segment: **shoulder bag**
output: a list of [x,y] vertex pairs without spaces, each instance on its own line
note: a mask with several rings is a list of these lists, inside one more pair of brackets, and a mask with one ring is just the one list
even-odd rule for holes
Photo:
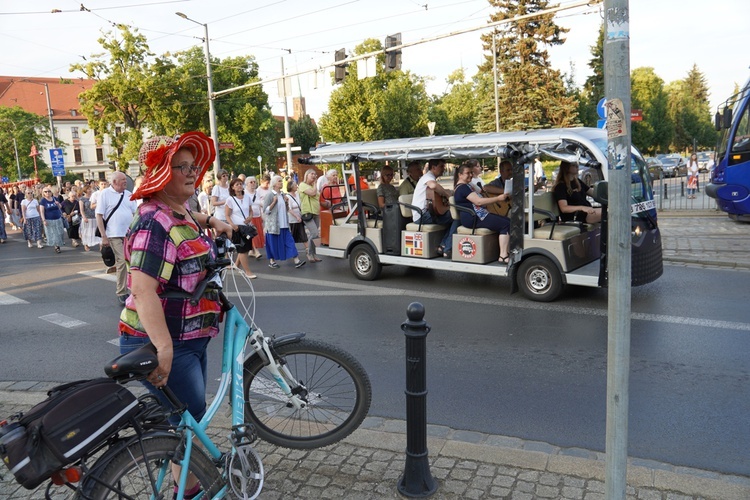
[[[117,210],[123,200],[124,196],[124,191],[115,207],[112,211],[103,222],[103,224],[106,231],[107,224],[110,219]],[[98,224],[95,231],[95,235],[96,237],[100,237],[102,236],[98,226]]]

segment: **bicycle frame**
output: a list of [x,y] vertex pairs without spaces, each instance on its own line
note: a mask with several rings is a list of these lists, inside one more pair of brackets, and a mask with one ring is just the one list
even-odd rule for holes
[[[200,422],[196,421],[192,415],[187,411],[182,412],[181,419],[178,429],[184,430],[185,436],[185,451],[182,463],[189,463],[193,444],[193,437],[197,438],[214,460],[219,460],[223,454],[206,433],[208,427],[228,392],[231,394],[232,419],[232,427],[244,424],[243,369],[245,344],[251,329],[235,306],[226,312],[225,319],[221,377],[218,391]],[[189,472],[187,467],[182,467],[179,482],[177,500],[182,500],[184,496],[185,486]],[[217,493],[216,498],[225,497],[229,483]],[[158,482],[162,481],[167,470],[161,470]]]

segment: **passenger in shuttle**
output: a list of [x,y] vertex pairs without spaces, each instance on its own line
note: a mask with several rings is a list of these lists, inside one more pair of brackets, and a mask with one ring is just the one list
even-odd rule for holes
[[399,193],[395,186],[391,185],[394,175],[394,171],[392,167],[388,166],[384,166],[381,170],[380,183],[377,188],[377,194],[378,206],[382,209],[388,204],[394,204],[398,203],[398,199]]
[[585,196],[593,196],[593,189],[585,184],[578,176],[578,164],[570,162],[562,161],[560,165],[559,171],[553,187],[553,192],[554,200],[558,205],[561,215],[562,221],[576,221],[590,223],[600,222],[602,217],[601,208],[593,208]]
[[[509,236],[510,220],[506,217],[491,213],[484,207],[491,204],[509,200],[509,195],[503,194],[491,197],[483,197],[475,192],[470,185],[473,174],[473,167],[465,163],[456,170],[456,180],[454,198],[456,205],[472,210],[477,216],[476,227],[485,228],[498,232],[500,254],[499,263],[508,264],[509,258]],[[474,227],[474,220],[467,212],[459,211],[461,225],[465,227]]]

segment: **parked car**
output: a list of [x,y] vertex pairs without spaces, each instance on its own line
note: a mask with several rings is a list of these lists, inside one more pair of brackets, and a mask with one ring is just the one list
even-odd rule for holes
[[678,177],[687,175],[687,165],[684,158],[679,155],[669,155],[660,159],[662,165],[662,169],[664,177]]
[[698,152],[697,154],[698,160],[699,172],[708,172],[709,168],[708,166],[709,158],[715,153],[712,151],[705,151],[703,152]]
[[660,179],[663,175],[663,165],[660,159],[651,157],[646,159],[647,166],[652,179]]

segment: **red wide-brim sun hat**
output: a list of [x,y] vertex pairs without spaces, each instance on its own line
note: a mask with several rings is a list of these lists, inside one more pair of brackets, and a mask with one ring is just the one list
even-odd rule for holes
[[144,142],[139,153],[139,163],[146,169],[142,183],[131,196],[131,200],[150,197],[154,193],[161,191],[172,178],[172,171],[171,160],[175,153],[182,148],[188,149],[193,155],[195,162],[201,169],[196,178],[195,188],[199,188],[206,172],[212,165],[216,156],[216,150],[213,140],[200,131],[192,131],[181,135],[176,138],[161,136],[154,137]]

